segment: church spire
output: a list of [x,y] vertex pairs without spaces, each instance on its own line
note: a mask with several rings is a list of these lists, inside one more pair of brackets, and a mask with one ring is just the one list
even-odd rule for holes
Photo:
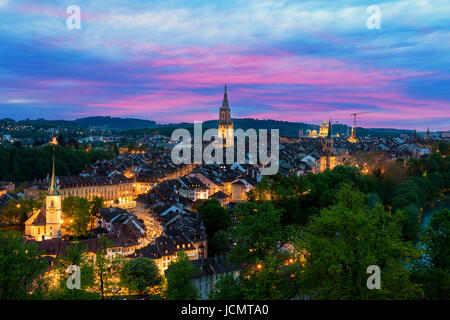
[[56,181],[55,174],[55,149],[53,145],[53,149],[52,166],[52,175],[51,180],[48,191],[48,194],[51,195],[59,194]]
[[225,84],[224,96],[223,100],[222,109],[229,109],[229,105],[227,95],[227,85]]
[[332,119],[329,119],[328,128],[328,130],[327,137],[330,138],[332,137]]

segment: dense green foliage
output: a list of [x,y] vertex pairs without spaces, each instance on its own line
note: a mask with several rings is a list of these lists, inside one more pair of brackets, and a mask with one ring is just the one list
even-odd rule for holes
[[159,285],[163,280],[159,270],[154,261],[144,257],[140,257],[142,258],[138,258],[126,261],[120,273],[121,280],[121,284],[131,292],[136,292],[140,294],[146,294],[150,288]]
[[208,254],[212,256],[226,252],[229,246],[230,240],[227,232],[231,226],[232,220],[230,213],[224,208],[223,208],[218,200],[213,198],[213,199],[204,200],[196,207],[200,217],[204,222],[208,238]]
[[106,295],[113,297],[121,290],[120,281],[120,273],[123,269],[124,262],[122,255],[116,255],[111,258],[108,254],[108,249],[112,247],[113,243],[107,238],[103,237],[98,240],[100,243],[100,247],[96,254],[93,264],[94,282],[94,288],[100,295],[103,301]]
[[250,199],[254,201],[271,200],[274,206],[282,211],[282,221],[283,225],[296,224],[305,225],[309,217],[318,213],[320,209],[332,205],[335,201],[335,196],[340,186],[349,182],[364,193],[376,192],[377,188],[377,183],[374,177],[362,175],[357,168],[346,166],[338,166],[332,171],[327,171],[321,174],[317,174],[298,177],[294,175],[286,177],[282,177],[278,175],[269,180],[262,181],[250,194]]
[[243,297],[241,286],[239,284],[239,280],[234,278],[232,275],[227,274],[221,277],[216,281],[214,286],[209,295],[209,300],[241,300]]
[[[436,215],[430,228],[420,232],[421,209],[428,201],[443,197],[450,186],[448,143],[439,143],[431,156],[406,162],[390,160],[378,153],[367,156],[362,161],[372,161],[368,174],[362,174],[357,167],[337,166],[333,170],[314,175],[281,177],[277,175],[263,180],[249,195],[250,202],[240,204],[235,212],[237,220],[232,234],[235,244],[230,254],[230,258],[243,264],[242,275],[238,284],[244,299],[289,299],[293,298],[322,299],[449,299],[448,220],[448,211]],[[369,290],[365,284],[369,276],[366,269],[371,265],[378,265],[381,271],[381,290]],[[420,254],[424,247],[424,255]]]
[[198,298],[199,294],[198,290],[191,281],[193,275],[197,272],[197,268],[190,262],[189,257],[182,251],[177,254],[177,261],[171,263],[168,268],[166,272],[167,283],[167,287],[166,294],[168,299],[175,300],[194,300]]
[[34,280],[46,267],[47,263],[39,258],[39,252],[36,244],[26,244],[22,239],[21,235],[13,232],[7,233],[0,232],[0,300],[10,300],[23,299],[27,298],[27,290]]
[[19,198],[16,200],[10,200],[7,205],[0,208],[0,222],[8,224],[21,224],[25,222],[27,218],[28,218],[33,214],[34,210],[40,209],[43,205],[43,195],[41,194],[38,198],[25,200],[26,199]]
[[[404,267],[410,260],[418,257],[419,253],[411,243],[401,241],[401,225],[397,216],[389,215],[379,203],[372,210],[366,205],[363,194],[358,191],[353,191],[350,185],[345,185],[338,192],[336,205],[322,209],[320,215],[313,217],[308,223],[302,234],[297,240],[296,246],[299,252],[305,260],[303,273],[299,280],[304,295],[310,296],[321,299],[368,299],[372,298],[393,299],[405,299],[419,291],[416,285],[412,284],[409,279],[408,269]],[[383,284],[380,290],[368,290],[366,286],[367,275],[366,268],[372,265],[380,266]]]
[[102,198],[95,197],[90,201],[85,198],[73,196],[69,196],[62,201],[62,210],[64,214],[66,221],[63,222],[70,234],[76,237],[85,236],[88,234],[88,228],[90,224],[94,221],[97,210],[101,208],[103,202]]
[[246,262],[251,263],[261,260],[276,249],[276,245],[282,241],[284,237],[284,233],[281,224],[281,211],[277,209],[269,202],[258,203],[254,202],[242,203],[238,208],[237,213],[237,225],[233,231],[233,237],[235,240],[235,245],[230,254],[230,259],[235,262],[240,263]]
[[[60,255],[57,259],[56,269],[55,267],[58,282],[55,288],[43,288],[46,299],[55,300],[95,300],[99,298],[98,292],[87,292],[94,284],[95,279],[94,274],[94,266],[91,260],[86,257],[84,253],[86,246],[79,243],[75,243],[72,245],[68,246],[64,255]],[[79,266],[80,270],[81,289],[67,289],[67,281],[70,275],[70,274],[66,272],[71,265]]]
[[[52,156],[52,149],[49,145],[41,147],[21,147],[0,145],[0,181],[12,181],[16,182],[31,181],[35,179],[43,179],[51,172]],[[93,149],[87,152],[83,149],[76,149],[58,146],[55,150],[56,172],[58,176],[77,175],[88,166],[98,160],[109,159],[113,157],[113,154],[102,149]]]
[[420,239],[424,247],[424,256],[419,259],[416,263],[412,279],[423,286],[425,294],[425,298],[430,299],[437,299],[446,300],[450,299],[450,210],[444,209],[434,213],[429,227],[425,228]]

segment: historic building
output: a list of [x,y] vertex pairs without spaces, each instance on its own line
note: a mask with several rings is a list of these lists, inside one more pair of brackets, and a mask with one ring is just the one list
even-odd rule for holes
[[[135,207],[133,180],[127,178],[121,174],[108,176],[65,176],[59,177],[59,191],[63,200],[69,196],[82,197],[91,200],[95,197],[101,197],[104,201],[104,206],[118,206],[126,209]],[[45,188],[45,180],[43,181],[39,181],[25,188],[24,191],[25,199],[35,198],[39,196],[39,191]]]
[[184,210],[172,206],[168,208],[162,208],[157,212],[147,212],[143,214],[139,213],[139,218],[146,214],[154,224],[148,224],[148,220],[143,220],[148,226],[147,232],[152,231],[153,241],[146,246],[136,250],[132,258],[141,257],[146,257],[154,260],[159,269],[162,274],[166,271],[171,262],[176,260],[178,251],[182,251],[192,260],[202,259],[207,257],[207,241],[206,230],[202,221],[195,212]]
[[226,146],[234,146],[234,135],[233,124],[231,120],[231,112],[228,101],[227,94],[227,88],[225,84],[224,96],[222,106],[219,110],[219,120],[218,133],[218,137],[223,139]]
[[338,165],[342,165],[346,158],[346,155],[344,155],[337,153],[334,147],[334,139],[332,135],[332,124],[331,119],[328,123],[327,135],[321,143],[322,145],[322,149],[319,153],[320,157],[319,166],[319,170],[316,168],[315,172],[322,172],[326,170],[331,170]]
[[224,256],[214,256],[216,257],[204,258],[190,261],[197,267],[197,271],[194,275],[191,281],[197,288],[199,290],[200,298],[205,300],[208,299],[209,294],[214,287],[216,282],[222,277],[226,275],[231,275],[236,280],[238,279],[241,273],[241,268],[239,265],[233,264]]
[[328,136],[329,130],[329,125],[325,119],[322,124],[320,126],[319,137],[324,138]]
[[30,238],[33,238],[37,241],[61,237],[62,212],[61,208],[62,204],[62,197],[56,182],[55,173],[55,166],[54,153],[53,155],[53,160],[52,175],[45,201],[45,206],[34,213],[25,223],[25,235]]

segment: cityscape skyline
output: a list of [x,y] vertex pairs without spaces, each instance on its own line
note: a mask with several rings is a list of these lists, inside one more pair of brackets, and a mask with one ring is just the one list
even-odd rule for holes
[[66,25],[68,1],[41,1],[38,6],[29,1],[4,1],[0,2],[0,39],[4,45],[0,53],[0,117],[18,120],[43,118],[51,120],[68,119],[105,115],[153,120],[160,124],[212,120],[217,120],[217,108],[221,103],[223,85],[227,82],[230,102],[235,118],[269,119],[309,123],[331,118],[343,124],[352,125],[351,112],[370,112],[359,119],[357,126],[372,128],[391,128],[442,131],[450,128],[449,62],[448,47],[449,39],[447,14],[450,6],[446,1],[389,1],[381,3],[381,29],[370,30],[366,27],[368,0],[356,4],[346,1],[324,5],[306,1],[299,3],[292,1],[248,1],[244,4],[238,1],[194,2],[156,1],[149,5],[141,2],[117,1],[76,1],[81,10],[81,30],[69,30]]

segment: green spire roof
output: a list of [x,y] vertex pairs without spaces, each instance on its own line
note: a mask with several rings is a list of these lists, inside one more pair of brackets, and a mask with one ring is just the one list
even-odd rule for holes
[[48,193],[50,195],[60,195],[56,181],[55,174],[55,163],[54,146],[53,149],[53,158],[52,169],[52,173],[51,182],[49,186]]

